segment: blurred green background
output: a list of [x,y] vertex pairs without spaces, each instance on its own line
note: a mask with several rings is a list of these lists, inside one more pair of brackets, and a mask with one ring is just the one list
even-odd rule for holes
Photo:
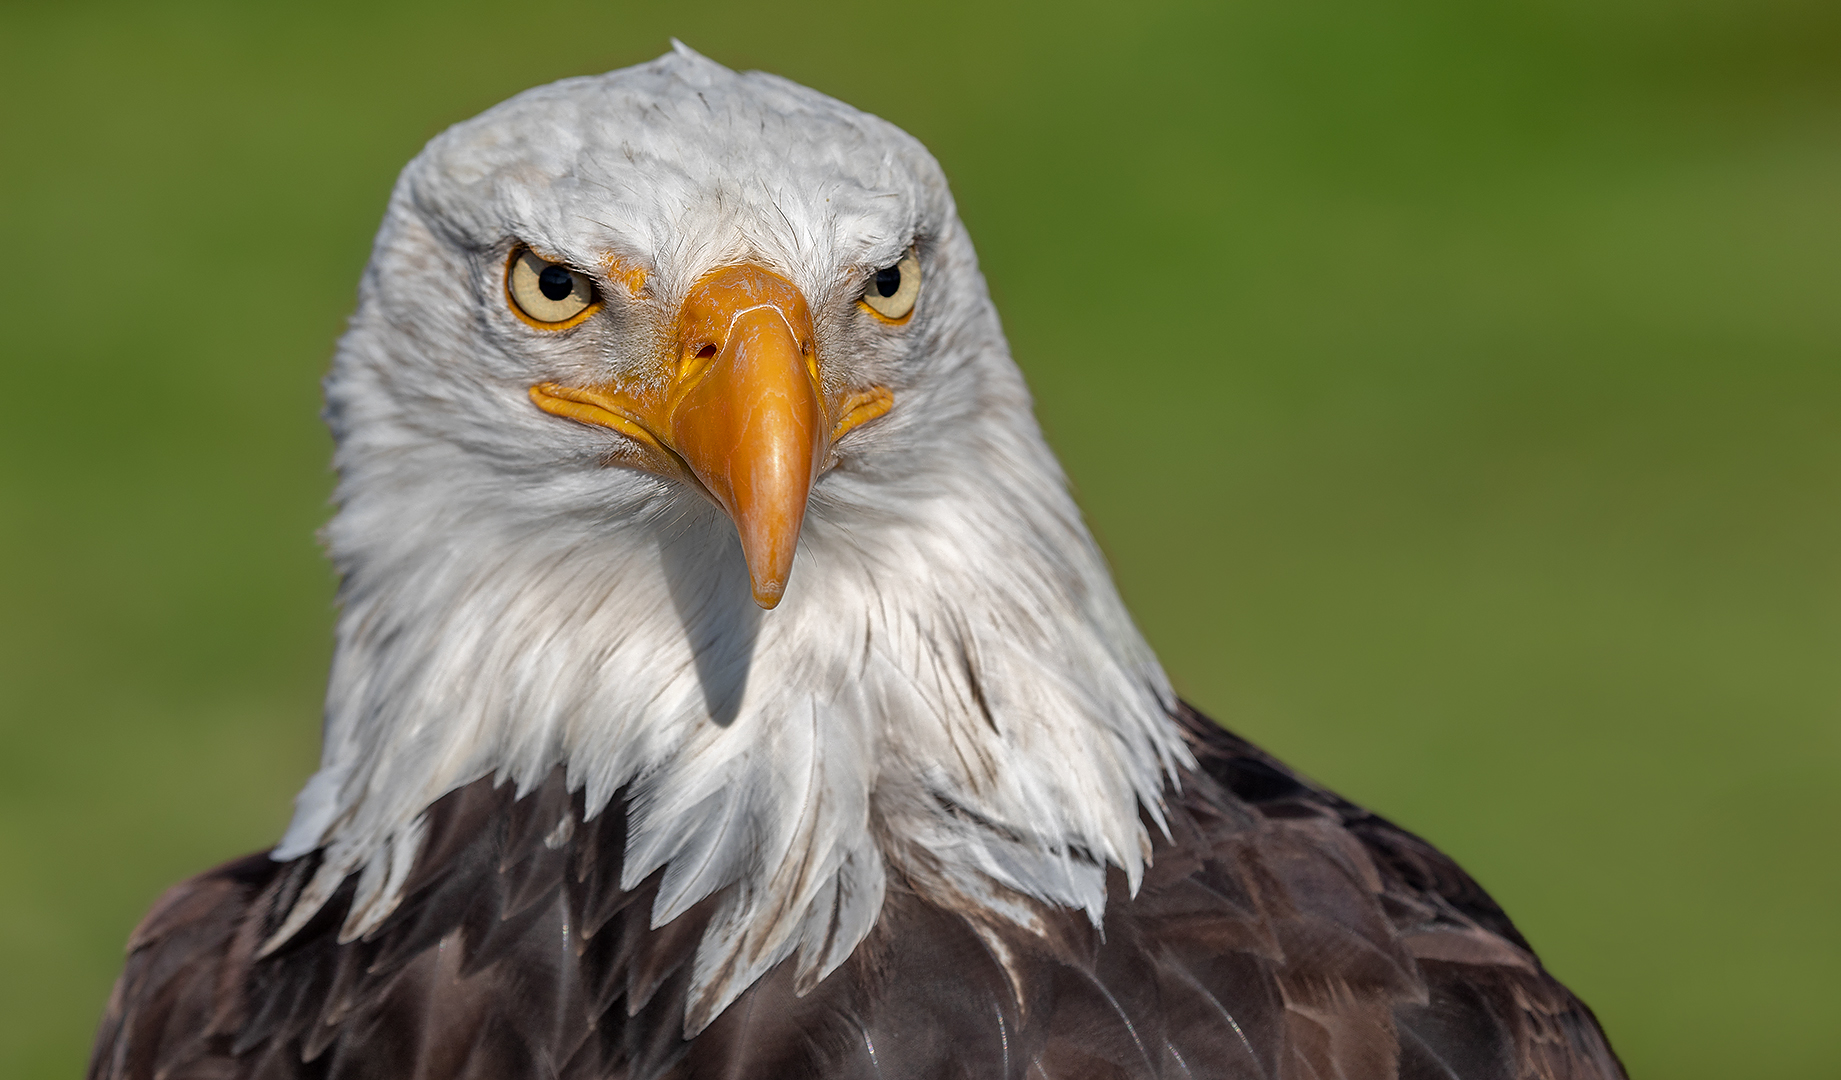
[[317,389],[395,172],[431,134],[529,85],[647,60],[675,34],[725,64],[772,69],[890,118],[929,143],[952,179],[1047,428],[1148,635],[1189,697],[1311,774],[1431,838],[1463,861],[1510,910],[1554,970],[1594,1006],[1637,1077],[1832,1077],[1841,1058],[1841,843],[1841,5],[1829,0],[1511,0],[1504,2],[1277,0],[1211,5],[761,4],[443,3],[277,10],[221,5],[8,4],[0,10],[0,358],[0,1075],[23,1080],[76,1075],[131,926],[166,884],[277,837],[314,758],[334,584],[313,540],[331,485]]

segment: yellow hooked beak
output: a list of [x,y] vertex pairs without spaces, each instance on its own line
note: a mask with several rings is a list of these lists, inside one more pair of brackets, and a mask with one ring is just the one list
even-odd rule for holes
[[534,404],[550,414],[619,431],[641,445],[633,464],[659,474],[699,484],[734,520],[751,578],[753,597],[762,608],[773,609],[784,596],[811,487],[831,460],[831,446],[849,430],[886,413],[894,401],[887,387],[828,396],[823,389],[809,309],[800,291],[780,275],[756,266],[744,265],[713,270],[694,285],[679,311],[676,355],[665,359],[663,376],[634,383],[571,387],[545,382],[530,388]]

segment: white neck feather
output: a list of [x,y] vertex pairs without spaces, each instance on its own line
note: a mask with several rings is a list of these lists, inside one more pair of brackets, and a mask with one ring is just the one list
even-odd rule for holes
[[[648,512],[622,523],[531,530],[458,504],[436,510],[399,489],[348,501],[329,533],[348,571],[329,700],[323,767],[302,793],[277,859],[326,847],[324,869],[277,939],[293,934],[350,871],[365,869],[346,935],[361,935],[389,914],[420,838],[419,815],[443,794],[488,774],[530,790],[560,762],[594,814],[625,787],[630,817],[626,887],[665,867],[653,924],[664,924],[716,890],[730,888],[697,959],[695,991],[711,1017],[770,967],[797,951],[802,975],[815,981],[843,961],[875,922],[889,860],[921,885],[1007,911],[1005,892],[1087,910],[1097,923],[1104,907],[1106,863],[1123,868],[1136,886],[1148,847],[1138,808],[1157,818],[1164,779],[1189,760],[1167,719],[1172,692],[1120,603],[1102,561],[1060,484],[1032,484],[1047,450],[1019,445],[931,496],[843,526],[832,520],[836,495],[875,496],[875,486],[840,469],[821,484],[802,538],[793,584],[779,609],[754,607],[731,524],[703,501],[659,489]],[[422,478],[433,492],[459,463],[431,453]]]

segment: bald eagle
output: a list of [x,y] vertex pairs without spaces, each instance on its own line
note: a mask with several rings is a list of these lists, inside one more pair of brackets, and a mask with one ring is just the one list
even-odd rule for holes
[[96,1043],[89,1075],[103,1078],[993,1078],[1598,1078],[1624,1075],[1590,1011],[1545,970],[1501,908],[1427,842],[1313,784],[1180,702],[1124,607],[1040,431],[940,168],[918,142],[886,122],[770,74],[736,73],[681,47],[648,65],[533,89],[439,135],[401,173],[324,390],[340,482],[326,540],[343,582],[321,760],[279,845],[174,886],[136,929]]

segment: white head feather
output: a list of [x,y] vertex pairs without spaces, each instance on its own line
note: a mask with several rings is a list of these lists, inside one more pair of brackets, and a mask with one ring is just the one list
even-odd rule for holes
[[[794,955],[807,986],[842,962],[875,923],[890,870],[948,901],[1027,922],[1028,899],[1102,914],[1108,863],[1138,882],[1165,782],[1190,760],[1169,720],[1170,686],[1127,614],[1039,431],[940,168],[920,144],[888,123],[770,74],[733,72],[682,47],[647,65],[534,89],[440,135],[403,170],[325,388],[341,480],[327,540],[343,581],[321,769],[303,790],[277,860],[323,849],[323,865],[273,944],[293,934],[350,872],[362,872],[345,936],[371,930],[395,907],[432,801],[486,775],[530,790],[560,762],[594,814],[623,792],[629,812],[628,888],[663,867],[655,926],[720,892],[694,967],[689,1029],[698,1029],[772,965]],[[813,490],[786,596],[771,612],[755,606],[733,523],[702,495],[654,475],[606,463],[622,436],[539,412],[527,393],[534,382],[603,379],[646,362],[691,282],[712,268],[747,260],[779,272],[808,297],[826,371],[894,389],[893,411],[847,436]],[[601,281],[609,308],[569,334],[534,333],[507,309],[502,274],[519,242],[587,270],[615,256],[650,273],[634,296]],[[854,303],[868,273],[894,262],[914,244],[925,278],[915,318],[898,328],[865,316]]]

